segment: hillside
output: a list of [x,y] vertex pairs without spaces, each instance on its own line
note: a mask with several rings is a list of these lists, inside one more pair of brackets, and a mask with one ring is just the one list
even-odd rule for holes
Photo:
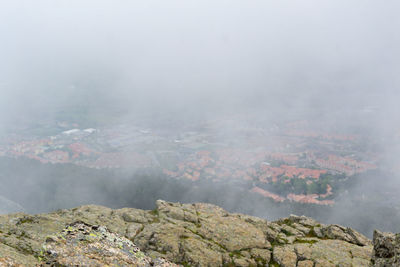
[[374,247],[372,241],[350,228],[337,225],[325,225],[307,217],[292,216],[272,222],[255,217],[239,214],[229,213],[217,206],[203,203],[189,204],[171,203],[159,200],[156,204],[157,208],[151,211],[128,208],[114,210],[101,206],[89,205],[45,214],[31,215],[19,213],[0,216],[0,266],[105,266],[174,266],[174,263],[186,266],[280,266],[289,267],[370,266],[372,256],[376,266],[398,266],[393,262],[397,259],[398,235],[374,232]]

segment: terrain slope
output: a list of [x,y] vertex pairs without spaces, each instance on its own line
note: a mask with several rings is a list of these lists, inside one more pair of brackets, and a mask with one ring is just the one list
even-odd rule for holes
[[230,213],[215,205],[202,203],[188,204],[171,203],[160,200],[156,204],[156,209],[149,211],[131,208],[126,208],[114,210],[106,207],[91,205],[44,214],[32,215],[18,213],[0,216],[0,266],[173,266],[177,265],[192,266],[281,266],[285,267],[374,266],[398,266],[399,236],[394,234],[375,232],[373,242],[353,229],[337,225],[326,225],[304,216],[292,216],[275,221],[271,221],[241,214]]

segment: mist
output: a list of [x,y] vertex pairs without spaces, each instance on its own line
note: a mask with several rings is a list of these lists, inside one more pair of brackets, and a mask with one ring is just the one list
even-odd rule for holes
[[245,4],[240,1],[198,2],[192,1],[154,1],[139,3],[100,1],[37,1],[3,1],[1,5],[1,64],[3,101],[12,105],[11,109],[36,110],[61,107],[79,99],[84,94],[102,96],[114,106],[132,107],[138,105],[140,110],[206,109],[210,107],[217,110],[233,109],[237,106],[263,106],[271,104],[282,109],[301,108],[311,105],[337,107],[393,104],[398,86],[399,55],[398,46],[400,37],[396,33],[399,23],[396,12],[399,4],[395,1],[380,3],[373,1],[357,1],[349,4],[344,1],[330,1],[322,3],[315,1],[282,1],[278,3],[270,1],[255,1]]
[[[399,1],[315,1],[189,1],[113,1],[97,0],[75,1],[27,0],[0,1],[0,142],[5,148],[14,136],[22,136],[26,139],[45,138],[32,130],[52,128],[46,136],[52,136],[72,128],[105,128],[121,124],[130,125],[169,136],[178,144],[185,133],[206,124],[214,139],[228,141],[236,147],[254,146],[242,129],[285,127],[286,123],[306,120],[314,131],[361,136],[357,144],[367,151],[358,157],[365,161],[379,160],[379,169],[385,172],[384,185],[390,188],[376,189],[382,183],[379,177],[354,179],[348,190],[342,186],[336,197],[337,205],[320,214],[321,220],[358,225],[363,218],[352,216],[345,209],[351,209],[356,194],[369,198],[379,191],[376,203],[385,195],[390,196],[390,203],[385,207],[393,207],[400,203],[400,199],[390,194],[399,188],[400,78],[400,43],[398,10],[400,5]],[[135,201],[115,201],[118,190],[104,198],[98,198],[99,191],[82,192],[72,186],[68,188],[76,202],[69,202],[63,197],[59,207],[45,204],[52,199],[37,202],[36,207],[28,208],[19,202],[30,203],[24,198],[12,199],[12,194],[7,195],[7,208],[15,200],[14,210],[25,210],[29,212],[40,212],[90,203],[119,207],[124,206],[151,207]],[[233,193],[227,192],[215,203],[233,211],[241,211],[268,218],[288,215],[289,209],[267,208],[255,203],[253,208],[246,202],[240,202]],[[30,182],[45,181],[39,190],[23,187],[22,195],[54,193],[65,185],[51,183],[53,187],[45,187],[55,167],[55,174],[63,166],[53,165],[38,168],[42,170],[29,175]],[[213,201],[206,197],[209,182],[191,188],[185,180],[182,186],[188,192],[176,198],[160,189],[148,199],[168,198],[172,201]],[[18,176],[2,165],[2,187],[18,190],[13,181]],[[138,176],[136,171],[130,170],[121,175],[113,174],[115,184],[123,184]],[[264,138],[270,147],[288,147],[271,129],[271,134]],[[381,224],[374,221],[362,229],[368,231]],[[65,129],[58,126],[65,121],[71,126]],[[148,148],[142,154],[148,155],[155,152]],[[298,213],[307,213],[307,208],[298,208]],[[79,171],[65,176],[66,182]],[[32,165],[21,162],[21,168]]]

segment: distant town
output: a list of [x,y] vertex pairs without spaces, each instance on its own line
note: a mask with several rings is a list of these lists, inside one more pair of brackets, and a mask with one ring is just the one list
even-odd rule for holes
[[198,126],[189,128],[180,132],[162,129],[145,128],[129,124],[120,124],[108,127],[90,128],[81,128],[78,123],[64,122],[56,122],[57,134],[34,136],[26,136],[15,133],[4,136],[1,141],[0,156],[16,158],[24,157],[39,161],[45,164],[71,164],[100,169],[127,168],[131,169],[160,168],[164,174],[172,179],[187,179],[195,182],[204,179],[215,181],[225,181],[250,185],[249,193],[269,198],[277,202],[288,201],[321,205],[334,205],[334,192],[331,180],[339,177],[344,178],[378,168],[379,156],[375,153],[358,149],[361,137],[357,136],[313,130],[308,121],[295,121],[279,125],[275,124],[266,128],[237,126],[229,129],[229,137],[216,126],[227,122],[211,121]]

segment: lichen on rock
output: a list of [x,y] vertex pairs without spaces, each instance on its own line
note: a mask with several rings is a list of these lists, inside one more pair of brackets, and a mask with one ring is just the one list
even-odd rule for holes
[[399,267],[400,265],[400,234],[386,233],[375,230],[373,236],[374,254],[373,252],[372,262],[374,267],[384,267],[388,266]]
[[[369,266],[373,248],[370,240],[352,229],[336,225],[325,225],[305,216],[291,216],[275,221],[271,221],[247,215],[230,213],[215,205],[202,203],[187,204],[173,203],[159,200],[156,204],[156,209],[151,211],[128,208],[114,210],[105,207],[90,205],[38,215],[28,215],[21,213],[0,216],[0,266],[35,266],[39,265],[90,266],[172,266],[176,264],[187,266],[285,266],[289,267],[344,266],[362,267]],[[373,260],[376,264],[383,261],[378,257],[384,255],[398,255],[391,251],[392,246],[383,244],[395,244],[396,236],[388,241],[374,241],[376,251]]]

